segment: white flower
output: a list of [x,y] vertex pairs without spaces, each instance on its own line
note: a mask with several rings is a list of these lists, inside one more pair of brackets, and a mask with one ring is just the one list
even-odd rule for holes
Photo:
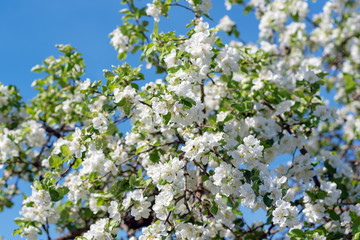
[[86,150],[86,146],[85,145],[80,143],[82,138],[82,134],[80,129],[78,128],[76,128],[74,134],[73,132],[72,139],[74,139],[70,142],[66,140],[60,139],[58,141],[56,145],[58,149],[58,153],[60,152],[60,148],[62,145],[66,145],[69,146],[69,150],[71,151],[71,154],[75,154],[76,158],[80,158],[82,157],[82,153]]
[[124,88],[125,89],[120,89],[118,88],[114,89],[114,102],[117,103],[121,101],[123,99],[128,99],[135,100],[137,95],[136,90],[129,85]]
[[318,203],[314,204],[306,203],[303,212],[305,216],[307,221],[311,223],[320,224],[323,220],[324,217],[328,215],[326,213],[325,215],[325,210],[326,210],[322,204]]
[[10,95],[10,93],[7,86],[5,86],[0,83],[0,108],[1,108],[6,105],[8,104],[8,99]]
[[262,41],[260,42],[261,48],[262,50],[269,53],[276,53],[278,48],[276,44],[272,44],[267,41]]
[[224,121],[226,117],[228,114],[228,112],[225,112],[221,111],[221,112],[217,114],[217,121],[219,122]]
[[300,68],[298,73],[296,75],[297,80],[301,81],[304,80],[312,84],[318,81],[319,79],[319,78],[315,73],[313,70],[308,70],[304,68]]
[[147,227],[144,227],[142,230],[143,236],[142,234],[139,238],[139,240],[158,239],[162,239],[162,237],[164,237],[168,235],[166,226],[162,223],[153,223],[153,224]]
[[106,173],[107,172],[111,172],[113,176],[114,175],[115,176],[118,172],[118,170],[114,162],[110,160],[106,160],[104,165]]
[[240,196],[242,197],[241,202],[242,205],[245,206],[249,207],[250,209],[255,208],[256,208],[257,204],[256,203],[256,197],[254,192],[250,184],[246,183],[245,184],[241,186],[240,191]]
[[79,86],[80,84],[80,90],[85,90],[89,88],[90,84],[90,80],[88,77],[84,82],[80,82]]
[[92,121],[94,129],[96,129],[102,132],[105,132],[107,130],[109,122],[107,118],[101,113],[99,113],[96,117],[92,119]]
[[129,37],[123,34],[122,33],[119,28],[115,28],[110,34],[111,40],[110,39],[110,44],[120,53],[129,50],[128,44],[129,40]]
[[229,0],[225,0],[225,4],[226,10],[229,10],[227,11],[231,10],[232,6],[232,5]]
[[[27,220],[35,221],[39,222],[43,224],[48,223],[55,223],[59,219],[59,215],[57,211],[51,205],[51,200],[49,192],[45,190],[37,190],[31,185],[32,191],[32,195],[27,198],[23,201],[23,206],[20,212],[20,216],[21,215]],[[31,206],[28,206],[28,203],[32,203]]]
[[90,193],[87,189],[83,184],[80,174],[73,172],[74,173],[70,173],[66,178],[66,181],[64,185],[68,187],[69,188],[68,199],[76,202],[79,200],[85,200],[89,194]]
[[32,198],[31,198],[34,203],[39,206],[42,205],[49,205],[51,200],[49,192],[44,190],[39,190],[37,191],[33,188]]
[[166,220],[169,211],[168,211],[166,207],[172,202],[174,196],[174,192],[170,189],[172,188],[165,188],[167,189],[163,189],[155,198],[155,203],[153,207],[153,209],[155,212],[157,217],[162,220]]
[[38,234],[40,234],[40,230],[37,228],[33,226],[29,226],[24,229],[24,233],[26,236],[26,240],[36,240],[38,238]]
[[249,165],[247,166],[252,166],[256,165],[257,161],[262,157],[262,152],[264,148],[261,144],[260,146],[260,141],[256,139],[253,135],[250,135],[244,138],[244,144],[239,145],[239,146],[236,151],[232,151],[228,153],[236,160],[236,165],[239,166],[244,162],[245,162]]
[[215,174],[213,175],[214,181],[215,179],[214,184],[218,186],[221,186],[221,181],[227,177],[231,172],[231,165],[226,163],[222,162],[219,167],[215,168]]
[[225,45],[225,47],[221,49],[215,60],[218,65],[226,75],[230,75],[232,71],[233,72],[238,72],[239,70],[239,65],[238,61],[240,60],[240,55],[238,54],[236,49],[227,45]]
[[98,203],[98,194],[93,194],[95,193],[91,194],[91,196],[88,201],[89,201],[89,207],[91,211],[95,214],[101,211],[102,211],[106,212],[107,210],[107,206],[103,205],[98,206],[97,201]]
[[167,66],[167,68],[173,67],[177,65],[181,64],[181,61],[176,58],[176,51],[177,50],[173,49],[172,50],[169,54],[165,56],[164,60]]
[[194,10],[199,11],[199,10],[205,13],[209,13],[208,12],[212,7],[212,1],[210,0],[203,0],[200,2],[202,3],[195,6],[194,1],[192,0],[185,0],[189,3],[190,7],[194,8]]
[[295,156],[293,162],[293,166],[289,169],[288,174],[291,176],[295,176],[295,177],[298,182],[301,178],[305,183],[308,183],[312,178],[315,174],[312,164],[312,160],[309,154],[308,153],[304,155],[301,154],[297,156]]
[[181,150],[184,152],[186,157],[191,160],[201,161],[205,164],[208,160],[208,156],[206,156],[206,152],[215,147],[220,145],[219,141],[223,138],[221,133],[215,134],[207,132],[204,135],[197,137],[194,139],[190,139],[186,142],[185,146],[183,146]]
[[133,192],[129,192],[123,202],[124,207],[127,208],[130,206],[131,202],[133,202],[133,206],[131,208],[131,215],[134,216],[135,220],[139,220],[141,218],[148,218],[150,214],[150,208],[151,204],[148,200],[147,202],[147,197],[144,197],[143,194],[142,190],[134,190]]
[[112,234],[116,234],[119,230],[118,228],[109,229],[106,227],[108,222],[108,219],[100,219],[90,226],[90,230],[85,233],[84,234],[83,236],[87,239],[106,240],[110,240],[114,239],[112,236]]
[[155,113],[163,115],[166,115],[168,112],[168,108],[166,103],[162,101],[152,101],[152,107]]
[[153,17],[156,22],[159,22],[160,20],[159,16],[160,12],[160,11],[155,4],[152,4],[148,3],[147,5],[146,14]]
[[319,120],[325,121],[331,118],[331,111],[326,107],[328,106],[322,105],[317,105],[313,114],[318,117],[321,119]]
[[6,135],[11,134],[12,134],[12,132],[5,128],[3,134],[0,134],[0,162],[4,162],[8,159],[10,155],[13,156],[19,156],[19,152],[14,142]]
[[253,80],[252,83],[254,84],[251,89],[253,92],[253,90],[257,91],[263,88],[264,87],[264,83],[263,82],[260,78],[257,78]]
[[225,32],[230,32],[232,28],[235,24],[235,22],[234,22],[230,19],[228,15],[225,15],[220,21],[218,25],[217,24],[217,28],[218,28]]
[[119,221],[121,220],[121,216],[119,211],[118,208],[118,203],[115,201],[111,201],[110,204],[109,208],[108,206],[109,217],[115,220]]
[[279,225],[281,232],[285,227],[289,227],[291,228],[299,224],[300,222],[297,216],[299,212],[297,208],[298,207],[293,206],[288,202],[281,200],[277,200],[276,203],[276,207],[274,211],[272,212],[273,218],[273,223]]
[[274,115],[279,115],[286,112],[290,111],[290,107],[294,105],[295,102],[291,100],[286,100],[278,104],[276,112],[275,111]]
[[40,147],[46,143],[46,136],[45,129],[40,126],[42,125],[38,123],[33,120],[31,120],[24,124],[24,125],[28,127],[30,131],[26,137],[27,142],[30,147]]
[[325,181],[320,181],[320,189],[327,193],[327,195],[324,200],[323,200],[326,205],[331,206],[336,203],[340,197],[341,193],[341,190],[337,189],[337,185],[335,182]]

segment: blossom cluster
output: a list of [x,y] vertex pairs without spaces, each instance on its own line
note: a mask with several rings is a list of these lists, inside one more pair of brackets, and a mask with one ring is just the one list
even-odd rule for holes
[[[137,8],[137,2],[128,0],[123,13],[123,24],[110,33],[111,42],[122,61],[131,52],[141,51],[140,59],[161,74],[157,80],[139,84],[145,77],[141,67],[134,68],[126,63],[104,71],[105,81],[83,80],[84,66],[81,55],[68,45],[56,46],[64,54],[58,59],[51,57],[45,59],[43,65],[37,65],[32,71],[47,73],[47,77],[34,81],[33,86],[40,92],[25,109],[12,88],[1,85],[0,102],[4,121],[0,129],[0,151],[1,163],[5,169],[4,183],[14,174],[33,182],[32,195],[24,200],[16,232],[34,240],[43,232],[48,233],[50,225],[55,224],[58,231],[71,238],[98,239],[115,239],[119,229],[125,230],[130,239],[263,239],[278,234],[285,239],[330,239],[359,237],[360,215],[358,170],[359,108],[359,32],[351,25],[358,23],[359,2],[334,0],[325,3],[323,12],[312,18],[308,17],[310,4],[303,0],[247,1],[245,11],[254,10],[259,22],[259,45],[247,44],[239,41],[223,42],[220,31],[237,36],[237,25],[227,15],[213,28],[208,15],[213,3],[209,0],[186,0],[183,6],[179,1],[153,1]],[[193,15],[185,36],[159,31],[160,17],[168,17],[172,7],[179,7]],[[323,87],[337,90],[336,98],[342,109],[330,105],[320,94]],[[266,213],[266,221],[248,223],[244,208]],[[149,37],[147,27],[147,16],[154,20],[154,30]],[[129,120],[132,129],[124,134],[120,124]],[[244,1],[224,1],[227,8]],[[325,66],[332,66],[328,78]],[[14,189],[4,195],[9,196],[18,192]]]

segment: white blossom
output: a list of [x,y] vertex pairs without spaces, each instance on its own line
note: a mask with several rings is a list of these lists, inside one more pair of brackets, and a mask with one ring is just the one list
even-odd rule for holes
[[218,25],[217,24],[217,28],[218,28],[225,32],[230,32],[232,28],[235,24],[235,22],[234,22],[230,19],[228,15],[225,15],[220,21]]
[[159,16],[160,12],[160,11],[155,4],[152,4],[148,3],[147,5],[146,14],[153,17],[156,22],[159,22],[160,20]]

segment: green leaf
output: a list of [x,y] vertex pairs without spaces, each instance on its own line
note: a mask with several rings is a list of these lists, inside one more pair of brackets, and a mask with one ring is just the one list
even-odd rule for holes
[[105,71],[104,74],[104,76],[107,80],[112,81],[113,80],[115,76],[114,73],[113,73],[110,71]]
[[82,159],[80,158],[76,158],[74,161],[73,165],[72,166],[73,169],[75,169],[79,168],[82,162]]
[[160,159],[160,158],[159,154],[157,150],[153,150],[155,151],[151,152],[149,156],[151,161],[154,163],[158,163]]
[[274,201],[267,196],[271,195],[269,193],[267,194],[263,197],[264,204],[268,207],[271,207],[273,202]]
[[105,148],[107,144],[106,140],[102,137],[98,137],[95,141],[96,147],[98,150],[101,149]]
[[210,20],[213,21],[213,20],[208,14],[204,13],[203,15]]
[[138,84],[134,83],[132,83],[130,84],[132,88],[136,89],[138,92],[139,88]]
[[192,108],[193,105],[196,105],[196,102],[192,99],[188,97],[185,97],[183,98],[178,102],[184,106],[184,108],[190,109],[191,108]]
[[126,102],[124,106],[123,105],[124,112],[126,115],[130,115],[131,111],[131,103]]
[[52,174],[50,172],[46,172],[44,176],[44,178],[46,178],[50,176]]
[[70,151],[68,146],[66,145],[62,145],[60,148],[62,153],[67,156],[70,156],[71,155],[71,151]]
[[17,234],[21,234],[23,232],[21,228],[17,229],[16,228],[13,232],[12,236],[16,236]]
[[314,193],[310,191],[305,191],[309,197],[310,197],[312,201],[316,201],[317,198],[316,197]]
[[55,201],[54,202],[58,201],[62,199],[62,197],[58,192],[56,189],[52,188],[51,189],[50,187],[49,192],[51,199],[51,201]]
[[218,211],[218,206],[216,202],[214,200],[213,203],[210,209],[210,212],[214,215],[216,215]]
[[194,5],[196,6],[201,4],[202,2],[202,0],[193,0]]
[[118,59],[121,61],[125,59],[127,55],[127,52],[125,51],[122,52],[118,54]]
[[352,239],[353,240],[359,240],[360,238],[360,232],[359,232],[357,233],[356,233]]
[[130,185],[136,187],[138,185],[137,178],[135,174],[132,174],[130,177],[129,181]]
[[89,208],[85,208],[84,211],[84,217],[85,219],[89,219],[92,215],[93,214],[91,210]]
[[177,65],[179,66],[176,66],[168,68],[167,72],[170,73],[174,73],[181,69],[182,68],[184,67],[181,65]]
[[325,198],[327,195],[328,194],[324,191],[318,191],[316,195],[318,199],[325,199]]
[[137,172],[139,178],[142,179],[143,178],[142,169],[143,168],[139,168]]
[[341,190],[341,198],[346,199],[349,195],[348,188],[346,187],[347,186],[341,183],[340,183],[338,184],[337,184],[339,189]]
[[305,234],[302,230],[298,229],[294,229],[289,232],[289,236],[292,237],[304,239],[305,238]]
[[65,195],[69,192],[69,188],[64,186],[63,186],[61,187],[60,187],[56,189],[58,193],[61,198],[62,199],[64,195]]
[[346,93],[348,94],[355,90],[356,88],[356,83],[352,76],[348,74],[344,74],[344,78],[345,88]]
[[118,221],[113,219],[114,220],[111,220],[109,225],[109,229],[111,229],[115,228],[119,226],[119,222]]
[[142,145],[144,146],[140,146],[136,151],[136,154],[139,154],[146,146],[147,145]]
[[56,168],[62,163],[62,159],[59,157],[55,155],[51,156],[49,160],[49,164],[51,168]]
[[183,99],[189,102],[193,105],[196,105],[196,103],[193,99],[188,97],[184,97]]
[[17,225],[21,225],[24,221],[23,219],[19,218],[15,218],[14,221]]
[[153,34],[156,36],[160,35],[158,33],[158,22],[156,22],[154,23],[154,27]]
[[121,196],[121,192],[122,193],[129,190],[130,188],[129,181],[126,179],[121,179],[112,185],[111,189],[111,193],[117,198]]
[[351,219],[353,222],[352,232],[353,234],[354,235],[358,233],[360,233],[360,219],[355,212],[350,212],[349,214],[351,218]]
[[248,12],[251,12],[253,8],[251,5],[247,5],[244,9],[244,14],[246,15],[250,13]]
[[89,177],[89,180],[92,182],[96,181],[97,177],[98,177],[98,173],[96,172],[92,172]]
[[249,112],[253,111],[254,105],[254,103],[249,101],[246,101],[240,104],[236,103],[235,103],[231,105],[231,106],[235,108],[240,112],[245,113],[245,112]]
[[327,209],[329,210],[325,211],[327,212],[332,220],[340,220],[340,216],[337,214],[336,214],[334,210]]
[[33,183],[33,187],[34,186],[36,190],[40,190],[44,189],[44,187],[42,183],[37,179],[35,179]]
[[114,106],[112,106],[108,104],[105,104],[102,106],[102,110],[106,112],[111,115],[114,114],[115,110]]
[[299,15],[297,11],[295,15],[291,14],[291,16],[295,22],[298,22],[299,20]]
[[336,173],[336,169],[330,165],[328,160],[327,159],[324,163],[324,165],[327,169],[328,173],[332,175]]
[[168,124],[171,118],[171,114],[169,111],[167,114],[163,116],[163,122],[166,126]]
[[104,204],[104,198],[100,197],[97,199],[97,201],[96,205],[99,206],[105,205]]
[[206,175],[202,175],[202,181],[204,182],[208,180],[209,178],[210,177]]
[[326,76],[330,74],[325,72],[319,72],[321,73],[317,73],[317,76],[320,78],[324,78]]
[[126,104],[126,100],[127,99],[123,98],[117,103],[115,104],[120,107],[121,107],[125,105]]
[[110,136],[115,135],[116,132],[118,132],[118,129],[116,125],[112,123],[108,125],[107,131],[106,133]]
[[45,186],[50,187],[51,187],[56,183],[57,179],[55,177],[51,176],[48,177],[43,180],[44,183],[44,189],[47,189]]
[[166,179],[162,179],[160,176],[158,183],[160,185],[164,185],[168,184],[167,180]]
[[242,68],[240,68],[242,72],[246,73],[247,74],[248,74],[248,70],[243,66],[240,67]]

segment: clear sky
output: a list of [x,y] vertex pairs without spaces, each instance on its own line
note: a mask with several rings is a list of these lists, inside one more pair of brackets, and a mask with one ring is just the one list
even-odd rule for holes
[[[37,94],[30,86],[33,81],[41,76],[35,73],[31,73],[30,69],[37,64],[41,64],[43,59],[52,55],[59,56],[54,44],[70,44],[83,54],[86,67],[86,73],[83,79],[89,78],[93,80],[104,79],[102,69],[111,69],[111,65],[121,64],[114,49],[109,43],[108,35],[116,26],[121,24],[121,16],[118,12],[122,7],[119,0],[64,0],[60,1],[38,0],[0,0],[0,7],[0,80],[4,85],[15,84],[26,102]],[[258,31],[258,23],[253,14],[244,17],[241,7],[234,7],[231,12],[226,12],[223,0],[213,0],[213,9],[209,13],[215,21],[210,25],[215,26],[220,18],[226,14],[237,23],[242,39],[246,42],[256,42]],[[178,8],[171,11],[171,19],[160,18],[160,30],[166,31],[175,30],[177,34],[185,34],[185,25],[192,16],[184,9]],[[0,213],[0,234],[6,239],[22,239],[18,236],[12,238],[12,232],[16,225],[13,221],[21,208],[22,196],[17,196],[13,209],[6,209]],[[147,79],[152,81],[157,78],[151,71],[146,73]],[[134,57],[130,57],[130,64],[134,66],[139,65]],[[30,193],[30,186],[23,183],[25,193]],[[149,1],[134,1],[142,4]],[[254,220],[251,216],[248,220]]]

